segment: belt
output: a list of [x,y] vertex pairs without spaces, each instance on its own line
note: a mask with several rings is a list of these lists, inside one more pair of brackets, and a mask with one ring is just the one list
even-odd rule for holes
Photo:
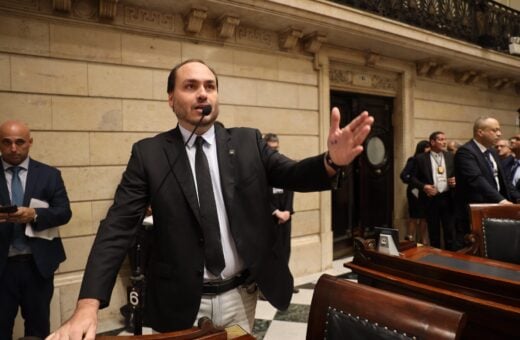
[[230,278],[223,280],[204,282],[202,289],[202,295],[217,295],[226,292],[239,286],[244,284],[249,276],[249,272],[245,269],[244,271]]
[[32,261],[33,259],[33,255],[31,254],[20,254],[22,255],[17,255],[8,257],[8,261],[19,262],[25,262]]

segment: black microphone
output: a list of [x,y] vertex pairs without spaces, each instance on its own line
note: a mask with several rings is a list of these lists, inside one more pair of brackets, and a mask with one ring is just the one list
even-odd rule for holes
[[208,105],[202,107],[202,115],[200,119],[197,123],[195,127],[187,140],[185,144],[185,148],[194,134],[196,130],[200,125],[204,117],[209,115],[212,111],[212,106],[208,104]]

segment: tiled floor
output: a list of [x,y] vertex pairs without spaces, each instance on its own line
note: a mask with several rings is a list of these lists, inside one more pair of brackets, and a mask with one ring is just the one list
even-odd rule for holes
[[[329,270],[302,277],[295,278],[295,286],[299,289],[298,293],[293,294],[292,300],[288,310],[282,312],[277,310],[265,301],[259,300],[257,304],[255,322],[253,331],[253,335],[259,340],[300,340],[306,338],[307,323],[314,287],[320,276],[325,273],[335,276],[341,276],[350,279],[349,275],[350,270],[342,266],[353,258],[350,257],[337,260],[333,262],[333,267]],[[105,335],[128,334],[120,326],[101,333]],[[145,328],[142,334],[149,334],[152,330]]]
[[258,340],[298,340],[305,339],[306,335],[308,315],[312,298],[314,286],[321,275],[325,273],[336,276],[346,276],[351,271],[342,265],[351,260],[351,257],[334,261],[333,268],[325,272],[318,273],[295,279],[295,284],[299,291],[298,293],[294,294],[290,306],[287,311],[280,312],[270,305],[268,302],[259,300],[256,309],[256,316],[253,334]]

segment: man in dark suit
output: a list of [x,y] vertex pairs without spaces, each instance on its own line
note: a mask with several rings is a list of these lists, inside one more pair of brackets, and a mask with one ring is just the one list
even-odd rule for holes
[[509,180],[516,191],[520,192],[520,134],[510,138],[510,144],[512,152],[511,159],[506,162],[501,163],[503,164],[505,174],[509,179]]
[[0,202],[1,206],[18,205],[13,213],[0,213],[0,339],[11,339],[14,322],[19,306],[25,322],[25,336],[44,338],[50,333],[50,303],[53,292],[53,284],[54,272],[65,259],[63,245],[54,228],[67,223],[71,217],[70,205],[61,175],[57,169],[29,158],[29,151],[33,141],[29,129],[24,123],[16,121],[6,121],[0,127],[0,149],[2,156],[3,174],[0,178]]
[[429,136],[430,152],[420,154],[416,156],[416,170],[410,181],[411,185],[419,189],[419,198],[422,202],[426,212],[426,217],[430,241],[430,245],[434,247],[441,248],[440,238],[442,225],[443,235],[444,247],[451,250],[453,245],[454,231],[454,220],[453,191],[455,183],[453,160],[453,154],[446,151],[447,142],[444,132],[436,131]]
[[[255,282],[269,302],[279,309],[287,309],[292,295],[293,279],[278,243],[277,227],[270,216],[267,194],[268,185],[299,191],[327,190],[341,165],[347,165],[364,149],[361,145],[369,132],[374,119],[364,112],[343,129],[339,128],[339,111],[335,108],[332,113],[327,153],[295,162],[267,147],[258,130],[243,128],[226,128],[214,123],[219,114],[218,80],[215,72],[200,60],[188,60],[174,67],[168,79],[168,101],[178,119],[178,126],[174,129],[134,144],[128,165],[106,218],[102,221],[87,264],[77,307],[71,318],[48,339],[79,339],[85,334],[89,339],[95,336],[98,309],[107,306],[118,271],[146,208],[150,203],[154,216],[153,242],[147,279],[145,313],[145,323],[161,333],[191,327],[199,316],[209,316],[219,327],[237,323],[251,331],[257,295],[251,288]],[[211,205],[216,205],[218,218],[217,237],[213,235],[214,220]],[[213,192],[208,193],[208,168]],[[194,130],[197,138],[189,138]]]
[[[280,188],[272,187],[268,187],[268,193],[271,213],[276,224],[278,225],[280,234],[280,242],[283,249],[283,254],[286,258],[288,263],[289,263],[291,248],[291,228],[292,214],[294,214],[293,206],[294,192]],[[273,133],[268,133],[264,135],[264,140],[269,147],[277,151],[279,150],[279,140],[277,135]],[[298,288],[293,288],[294,293],[298,292]]]
[[480,117],[475,121],[473,129],[473,139],[463,145],[457,152],[455,156],[456,198],[456,250],[464,247],[464,235],[470,231],[469,208],[469,203],[489,203],[510,204],[518,198],[519,194],[511,185],[506,176],[496,151],[493,147],[500,138],[501,134],[499,122],[495,119],[490,117]]

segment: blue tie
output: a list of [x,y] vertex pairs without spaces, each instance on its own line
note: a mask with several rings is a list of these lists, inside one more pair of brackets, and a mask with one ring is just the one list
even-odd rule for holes
[[[7,169],[12,173],[11,190],[11,203],[19,207],[23,206],[24,191],[19,175],[19,173],[22,168],[23,167],[15,166]],[[13,237],[12,244],[14,248],[21,251],[26,249],[27,245],[25,241],[25,224],[14,224],[13,231]]]
[[[485,158],[489,169],[491,173],[493,178],[495,177],[495,171],[493,163],[490,157],[491,155],[490,151],[488,150],[487,149],[484,153],[484,158]],[[497,186],[496,181],[494,180],[493,179],[493,183],[496,189]]]

